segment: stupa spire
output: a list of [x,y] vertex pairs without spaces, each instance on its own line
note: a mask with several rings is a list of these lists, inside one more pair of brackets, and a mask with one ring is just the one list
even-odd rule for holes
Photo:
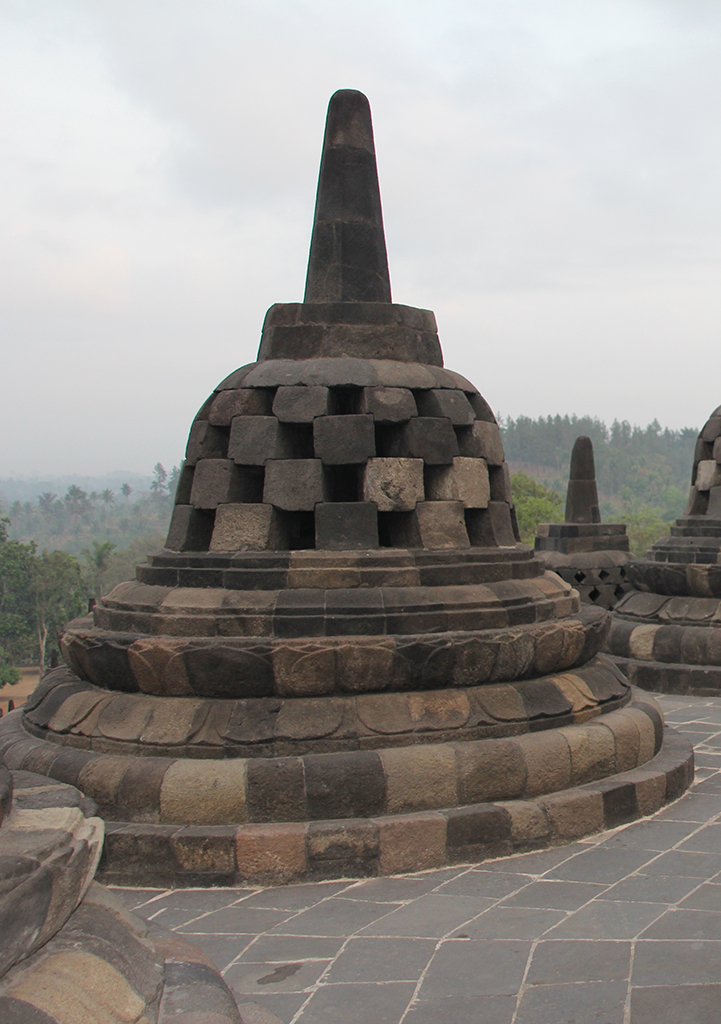
[[331,97],[327,115],[304,299],[305,303],[349,302],[353,301],[391,303],[391,293],[370,108],[367,98],[357,90],[339,90]]
[[579,436],[576,440],[572,451],[565,514],[565,522],[570,523],[600,523],[601,519],[596,481],[593,447],[591,439],[586,436]]

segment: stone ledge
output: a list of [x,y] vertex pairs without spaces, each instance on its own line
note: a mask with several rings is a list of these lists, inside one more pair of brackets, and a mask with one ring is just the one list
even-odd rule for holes
[[194,829],[194,835],[181,842],[183,830],[172,826],[115,823],[109,827],[100,871],[104,880],[117,884],[179,886],[257,884],[273,885],[332,878],[382,875],[435,868],[454,863],[475,863],[509,854],[556,845],[654,813],[683,793],[693,778],[693,749],[676,731],[666,729],[662,750],[645,766],[596,782],[541,797],[362,819],[288,823],[247,824],[231,830],[210,826]]
[[166,825],[173,828],[250,823],[271,823],[353,819],[454,807],[462,811],[469,805],[502,800],[530,799],[605,778],[646,764],[661,749],[663,717],[650,696],[637,693],[634,703],[584,723],[529,733],[505,739],[413,745],[280,758],[179,759],[107,755],[63,748],[26,735],[18,716],[3,728],[3,758],[11,768],[35,768],[57,778],[73,782],[97,800],[105,817],[111,820]]
[[721,667],[668,663],[650,660],[641,661],[609,654],[610,659],[619,667],[633,685],[650,691],[667,694],[678,694],[705,697],[718,697],[721,693]]

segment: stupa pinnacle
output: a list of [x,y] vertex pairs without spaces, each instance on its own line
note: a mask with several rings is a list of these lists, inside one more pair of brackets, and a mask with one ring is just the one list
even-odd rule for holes
[[487,403],[468,380],[444,367],[433,313],[391,302],[368,104],[361,94],[344,90],[332,98],[327,122],[305,301],[273,305],[266,315],[257,361],[232,372],[204,402],[192,425],[166,547],[98,603],[91,618],[71,623],[62,642],[67,667],[47,674],[23,712],[0,722],[0,741],[13,764],[78,783],[113,824],[105,844],[104,877],[120,881],[205,884],[394,873],[490,856],[570,838],[650,812],[682,791],[691,776],[690,746],[662,731],[660,712],[647,697],[635,698],[623,675],[599,652],[608,628],[607,612],[581,607],[578,594],[518,542],[509,477],[498,427]]
[[620,600],[629,588],[625,569],[631,557],[625,523],[601,523],[592,439],[586,436],[578,436],[572,449],[564,524],[538,524],[535,545],[536,553],[548,567],[577,589],[583,602],[610,609]]

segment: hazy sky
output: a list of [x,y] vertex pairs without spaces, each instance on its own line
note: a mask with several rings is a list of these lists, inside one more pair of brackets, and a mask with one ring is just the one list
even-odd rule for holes
[[191,418],[215,384],[234,368],[255,358],[264,311],[272,302],[301,300],[327,99],[337,88],[357,88],[368,94],[373,112],[394,300],[436,310],[447,365],[471,378],[502,415],[576,413],[672,426],[701,425],[721,399],[721,4],[716,0],[132,0],[0,0],[0,217],[2,368],[0,375],[0,476],[149,470],[158,459],[168,466],[181,460]]

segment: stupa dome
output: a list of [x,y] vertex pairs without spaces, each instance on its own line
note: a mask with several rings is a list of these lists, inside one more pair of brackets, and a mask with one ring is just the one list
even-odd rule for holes
[[691,747],[661,730],[662,717],[650,698],[634,696],[624,676],[600,651],[610,618],[601,608],[582,607],[577,592],[519,543],[500,432],[488,405],[470,381],[444,368],[433,313],[392,303],[368,101],[357,91],[340,91],[329,104],[304,302],[272,306],[265,319],[257,361],[231,373],[203,405],[193,422],[166,547],[98,603],[92,618],[71,623],[62,642],[67,667],[46,675],[21,716],[0,724],[8,755],[59,778],[70,773],[114,825],[105,843],[105,876],[118,881],[205,884],[390,873],[485,857],[570,838],[652,811],[686,787],[691,776]]
[[636,560],[627,567],[628,578],[634,588],[615,608],[608,649],[634,683],[652,690],[713,695],[721,690],[721,550],[721,410],[720,406],[711,415],[699,435],[695,447],[689,498],[684,514],[671,526],[670,533],[652,545],[645,559]]

